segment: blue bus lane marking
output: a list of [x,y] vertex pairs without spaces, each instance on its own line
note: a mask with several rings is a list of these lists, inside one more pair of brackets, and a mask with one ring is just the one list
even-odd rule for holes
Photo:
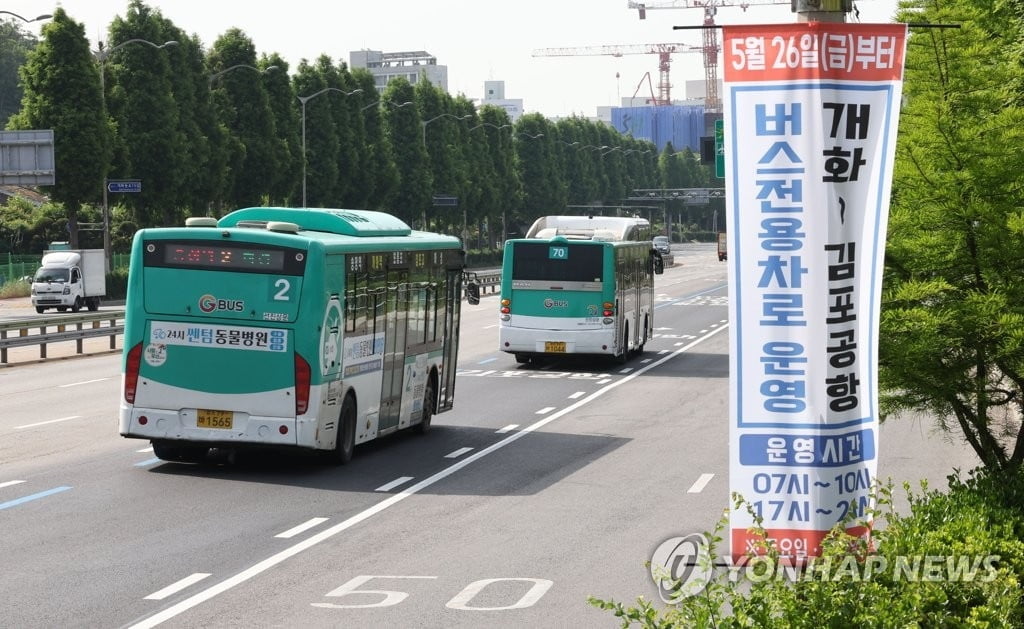
[[0,503],[0,511],[12,507],[13,507],[38,499],[59,493],[71,489],[71,486],[61,486],[52,489],[40,492],[5,502]]

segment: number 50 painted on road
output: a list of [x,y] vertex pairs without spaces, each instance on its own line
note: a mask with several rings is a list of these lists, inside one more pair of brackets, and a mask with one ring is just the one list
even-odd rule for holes
[[[446,604],[447,608],[472,611],[495,611],[527,608],[535,604],[550,588],[553,584],[551,580],[530,578],[495,578],[478,580],[469,584]],[[378,595],[384,597],[378,602],[358,604],[312,603],[314,607],[337,609],[376,608],[392,606],[401,602],[409,596],[407,592],[383,590],[355,589],[373,579],[438,579],[434,576],[363,575],[359,575],[324,596],[331,597],[342,597],[350,595]],[[483,607],[471,606],[470,602],[489,585],[502,581],[520,581],[534,584],[523,596],[511,605],[495,607]]]

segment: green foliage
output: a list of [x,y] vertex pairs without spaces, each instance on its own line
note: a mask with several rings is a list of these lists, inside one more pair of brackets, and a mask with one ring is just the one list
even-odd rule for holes
[[880,365],[881,407],[886,415],[919,410],[935,416],[942,427],[959,429],[985,465],[993,468],[1016,467],[1024,463],[1024,425],[1020,422],[1024,389],[1024,259],[1018,253],[1024,244],[1020,207],[1024,204],[1024,154],[1018,149],[1024,141],[1024,110],[1020,106],[1024,76],[1021,20],[1014,4],[977,5],[963,1],[912,0],[901,4],[900,20],[960,24],[958,29],[927,29],[910,35],[889,224],[881,321]]
[[19,68],[25,61],[28,54],[38,43],[34,35],[26,30],[22,22],[14,18],[0,18],[0,129],[5,126],[9,117],[18,111],[22,98],[22,92],[19,82]]
[[[750,628],[834,628],[949,627],[1004,628],[1024,626],[1024,602],[1020,594],[1024,579],[1024,475],[980,470],[965,481],[951,475],[947,492],[930,491],[924,483],[917,495],[906,485],[910,513],[900,516],[893,508],[891,484],[874,488],[878,506],[870,511],[875,523],[870,540],[850,537],[844,530],[854,521],[841,522],[822,543],[822,555],[791,578],[764,578],[770,565],[777,570],[781,558],[772,547],[762,546],[756,570],[714,570],[707,586],[689,596],[681,596],[678,581],[674,590],[680,602],[660,609],[641,597],[634,606],[591,597],[590,604],[613,613],[624,627],[707,629]],[[710,552],[697,563],[707,571],[723,557],[718,550],[728,523],[726,514],[706,537],[711,541]],[[735,497],[734,508],[751,508],[741,497]],[[754,532],[765,536],[761,521],[755,517]]]
[[127,268],[120,269],[112,269],[111,272],[106,274],[106,287],[107,291],[105,299],[109,301],[125,300],[127,294],[128,272]]

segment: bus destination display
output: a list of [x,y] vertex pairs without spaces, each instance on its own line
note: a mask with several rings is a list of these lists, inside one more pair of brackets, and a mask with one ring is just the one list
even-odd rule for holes
[[303,275],[306,255],[299,250],[281,247],[255,245],[245,246],[228,246],[206,241],[150,241],[144,245],[144,265],[150,267],[232,271],[237,272]]
[[191,244],[187,245],[169,243],[164,246],[164,261],[169,264],[188,266],[194,265],[205,268],[248,269],[256,269],[270,271],[283,271],[284,252],[279,250],[255,249]]

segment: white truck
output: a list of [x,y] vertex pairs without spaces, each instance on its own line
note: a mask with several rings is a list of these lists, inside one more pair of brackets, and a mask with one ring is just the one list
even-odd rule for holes
[[100,303],[106,292],[106,280],[104,250],[100,249],[89,249],[48,250],[43,253],[42,264],[33,278],[31,289],[31,301],[37,312],[42,313],[48,308],[55,308],[60,312],[70,311],[77,312],[84,306],[91,311],[98,310]]

